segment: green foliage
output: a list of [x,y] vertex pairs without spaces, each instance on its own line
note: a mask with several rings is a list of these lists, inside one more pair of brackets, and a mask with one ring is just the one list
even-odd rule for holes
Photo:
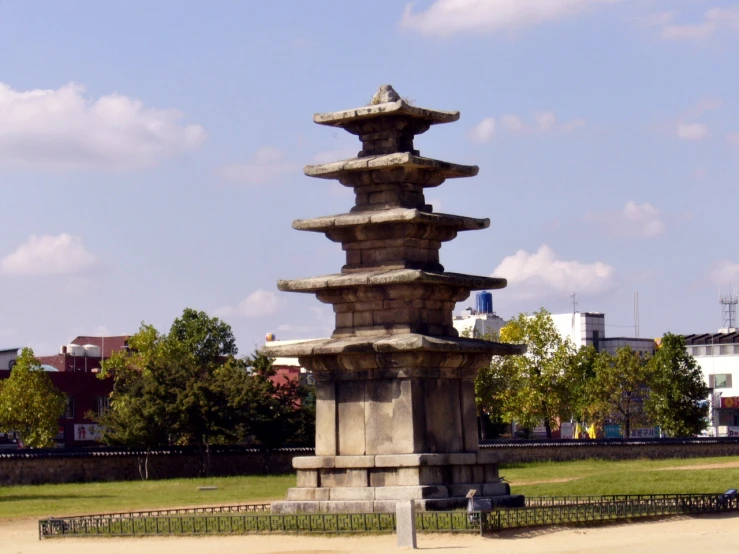
[[587,382],[586,389],[587,416],[600,423],[608,421],[624,425],[626,438],[635,424],[647,424],[648,420],[644,405],[649,396],[653,380],[653,370],[648,358],[632,351],[630,347],[618,348],[615,355],[603,351],[595,357],[593,377]]
[[168,334],[160,334],[152,326],[142,325],[138,333],[129,340],[130,352],[117,352],[104,364],[103,376],[112,375],[114,380],[110,410],[99,419],[106,426],[105,443],[149,449],[161,445],[195,445],[205,452],[210,444],[243,442],[248,438],[270,449],[289,441],[312,442],[313,408],[307,390],[296,382],[277,383],[270,359],[256,353],[250,357],[239,359],[230,326],[202,312],[186,309],[181,317],[175,320]]
[[479,372],[476,382],[476,397],[479,408],[490,416],[493,421],[515,421],[522,427],[529,430],[543,421],[549,437],[558,417],[569,417],[573,403],[568,386],[572,379],[570,373],[577,353],[571,342],[562,338],[557,331],[549,313],[542,308],[530,316],[526,314],[520,314],[500,330],[500,341],[506,343],[524,343],[528,346],[527,354],[519,356],[495,357],[489,366]]
[[23,443],[29,447],[39,448],[51,446],[57,432],[58,420],[64,413],[66,401],[64,395],[56,389],[36,358],[31,348],[24,348],[7,380],[0,382],[0,429],[6,432],[15,431],[19,432]]
[[659,349],[651,361],[654,378],[653,383],[653,391],[647,404],[647,409],[663,432],[671,436],[690,436],[698,434],[705,428],[709,409],[707,402],[708,390],[701,371],[695,360],[686,350],[684,337],[668,333],[662,338]]

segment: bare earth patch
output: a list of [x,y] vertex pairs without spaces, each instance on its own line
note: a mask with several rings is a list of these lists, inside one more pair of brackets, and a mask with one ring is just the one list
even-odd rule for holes
[[685,470],[722,469],[739,468],[739,461],[734,461],[732,462],[723,462],[708,464],[695,465],[677,466],[672,466],[652,469],[649,471],[662,471]]
[[[549,554],[582,554],[596,552],[600,554],[653,554],[657,551],[673,554],[720,553],[735,552],[739,537],[739,518],[721,515],[692,518],[678,518],[666,521],[583,528],[533,529],[529,532],[506,533],[499,537],[484,538],[472,535],[418,535],[419,550],[480,554],[532,554],[545,552]],[[199,554],[205,552],[217,552],[221,554],[271,554],[339,554],[389,552],[398,551],[394,535],[352,537],[346,536],[319,537],[293,536],[263,536],[78,539],[74,538],[38,540],[37,520],[23,519],[0,522],[1,551],[16,554],[36,553],[71,554],[132,554],[158,554],[172,552],[179,554]]]

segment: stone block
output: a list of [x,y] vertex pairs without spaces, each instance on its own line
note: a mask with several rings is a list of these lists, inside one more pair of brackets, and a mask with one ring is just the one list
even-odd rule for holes
[[375,456],[375,467],[414,467],[421,466],[424,455],[422,454],[402,454],[394,455],[379,455]]
[[426,499],[447,498],[449,494],[446,486],[387,486],[385,487],[379,487],[375,489],[375,500],[407,500]]
[[316,401],[316,441],[315,452],[317,456],[332,456],[337,454],[337,425],[336,386],[334,382],[317,382],[315,387]]
[[368,469],[347,469],[330,469],[320,470],[320,482],[322,487],[365,487],[369,486]]
[[417,549],[416,532],[416,523],[415,504],[414,500],[405,500],[403,501],[398,501],[396,505],[396,522],[397,546],[403,548]]
[[324,503],[321,507],[321,511],[325,513],[372,513],[374,509],[374,501],[333,501]]
[[497,463],[501,462],[503,456],[501,451],[495,450],[480,450],[476,455],[476,462],[479,464],[486,464]]
[[497,464],[487,464],[483,466],[484,468],[484,483],[494,483],[499,481],[499,477],[498,466]]
[[317,469],[310,470],[297,470],[297,488],[315,488],[319,486],[319,475]]
[[462,425],[464,448],[465,452],[477,452],[479,449],[477,419],[477,412],[475,399],[474,380],[459,380],[460,386],[462,418]]
[[287,495],[287,500],[292,501],[324,501],[329,500],[329,488],[289,488]]
[[369,468],[374,467],[374,456],[337,456],[333,458],[335,468]]
[[294,468],[299,470],[304,469],[310,469],[333,468],[335,461],[335,456],[301,456],[293,458],[292,463]]
[[337,393],[336,397],[338,420],[338,429],[337,454],[342,455],[365,455],[365,383],[360,381],[342,381],[336,383]]
[[483,496],[489,496],[510,495],[510,486],[508,483],[500,482],[498,483],[489,483],[483,484],[482,492]]
[[457,484],[461,484],[470,483],[472,480],[472,473],[471,466],[463,465],[455,465],[451,467],[451,483]]
[[370,486],[378,487],[387,486],[404,486],[428,484],[436,484],[441,482],[425,483],[421,482],[421,472],[422,468],[418,467],[404,467],[402,468],[374,468],[370,473]]
[[470,468],[471,468],[472,476],[471,482],[477,483],[481,483],[485,482],[485,466],[479,465],[471,465]]
[[392,433],[393,427],[393,398],[394,380],[388,379],[382,379],[367,382],[365,388],[366,393],[365,400],[365,447],[367,453],[376,454],[392,453],[394,438]]
[[375,494],[375,489],[372,487],[340,487],[336,488],[331,488],[329,496],[330,500],[342,500],[363,501],[374,500]]
[[426,429],[427,444],[429,452],[460,452],[464,450],[462,423],[462,417],[460,403],[459,381],[454,379],[424,379],[425,401]]
[[468,494],[470,490],[475,490],[477,496],[483,496],[483,489],[484,485],[480,483],[467,484],[451,484],[447,485],[448,490],[450,496],[455,497],[464,497]]

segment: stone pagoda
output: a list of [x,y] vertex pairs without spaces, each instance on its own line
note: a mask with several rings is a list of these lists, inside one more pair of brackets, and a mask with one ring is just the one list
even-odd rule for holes
[[517,504],[523,497],[511,496],[508,485],[499,479],[496,452],[479,452],[474,383],[478,370],[490,363],[491,356],[521,354],[526,347],[460,337],[452,325],[454,303],[467,299],[472,290],[505,288],[505,279],[446,272],[439,261],[439,248],[461,231],[487,229],[490,220],[436,213],[425,201],[424,188],[440,186],[446,179],[476,176],[479,167],[459,165],[423,157],[414,148],[414,138],[434,125],[457,121],[460,113],[418,108],[401,99],[391,86],[385,85],[375,94],[370,105],[345,111],[313,115],[317,124],[341,128],[359,137],[363,146],[356,158],[304,168],[307,176],[335,180],[355,191],[356,201],[349,213],[295,221],[293,229],[323,233],[346,251],[346,263],[338,274],[278,282],[279,290],[315,294],[319,301],[333,305],[336,324],[331,338],[264,347],[265,355],[298,357],[301,365],[312,372],[316,383],[316,456],[294,458],[298,486],[289,490],[287,500],[273,503],[273,512],[393,512],[397,500],[413,499],[420,510],[448,509],[464,505],[467,493],[474,488],[478,498],[491,497],[494,504]]

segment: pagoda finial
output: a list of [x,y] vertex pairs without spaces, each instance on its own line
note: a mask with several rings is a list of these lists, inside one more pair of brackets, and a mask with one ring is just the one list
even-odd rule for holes
[[371,105],[375,105],[385,103],[400,101],[400,97],[390,84],[386,84],[381,86],[372,98]]

